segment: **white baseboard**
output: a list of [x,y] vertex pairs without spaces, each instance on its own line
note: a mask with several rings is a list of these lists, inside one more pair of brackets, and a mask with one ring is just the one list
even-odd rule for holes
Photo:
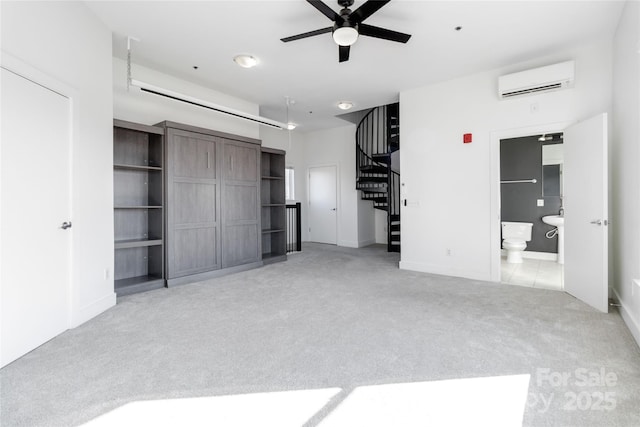
[[116,293],[114,292],[101,298],[86,306],[73,311],[71,317],[70,328],[74,328],[82,324],[116,305]]
[[[557,253],[540,252],[532,251],[528,251],[524,250],[522,254],[522,258],[533,259],[552,261],[557,262]],[[506,256],[507,254],[505,250],[501,248],[501,256]]]
[[477,280],[490,281],[489,273],[484,273],[476,271],[464,270],[443,267],[439,265],[406,261],[399,261],[399,267],[400,269],[449,276],[458,277]]
[[621,316],[631,333],[638,345],[640,346],[640,323],[638,319],[635,319],[632,313],[627,306],[620,296],[615,288],[613,288],[613,292],[615,296],[616,300],[620,305],[619,309]]
[[337,246],[344,247],[354,248],[358,248],[359,242],[355,241],[342,240],[338,241]]
[[376,242],[375,239],[372,239],[368,240],[361,241],[358,243],[358,247],[360,248],[372,245],[377,243]]

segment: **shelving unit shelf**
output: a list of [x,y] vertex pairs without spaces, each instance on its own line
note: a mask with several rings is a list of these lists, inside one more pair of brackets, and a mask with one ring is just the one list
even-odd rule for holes
[[285,151],[272,149],[263,147],[261,156],[261,203],[262,243],[262,256],[264,264],[286,260],[286,213],[285,190]]
[[120,296],[165,287],[164,268],[164,192],[163,183],[164,129],[160,127],[148,126],[114,119],[114,209],[115,291]]

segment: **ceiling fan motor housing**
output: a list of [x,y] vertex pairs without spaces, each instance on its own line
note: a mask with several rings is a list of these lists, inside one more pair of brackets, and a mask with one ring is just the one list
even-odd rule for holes
[[345,8],[347,8],[353,5],[354,1],[355,0],[339,0],[337,1],[339,5]]

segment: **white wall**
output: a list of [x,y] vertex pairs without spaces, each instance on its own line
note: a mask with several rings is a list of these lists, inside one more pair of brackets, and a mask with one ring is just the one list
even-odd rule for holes
[[[380,212],[384,213],[386,219],[386,212],[374,209],[371,201],[362,200],[360,191],[356,191],[358,215],[358,247],[362,247],[377,243],[376,212]],[[351,185],[355,187],[355,180],[352,176]]]
[[[613,42],[613,104],[611,158],[612,167],[610,168],[612,193],[611,220],[613,251],[614,291],[622,306],[621,314],[637,340],[640,344],[640,168],[640,120],[640,4],[635,1],[627,1]],[[634,284],[634,278],[638,283]]]
[[[498,183],[493,181],[492,170],[500,166],[492,149],[492,134],[512,129],[563,122],[574,122],[611,109],[611,42],[607,41],[515,65],[402,92],[400,98],[402,125],[402,147],[400,151],[402,172],[408,206],[402,206],[402,250],[400,267],[406,269],[486,280],[492,277],[492,252],[499,251],[499,213],[496,208]],[[497,79],[500,75],[563,61],[576,59],[576,83],[573,89],[503,101],[497,98]],[[473,133],[473,144],[462,144],[463,133]]]
[[1,30],[2,50],[41,72],[72,88],[75,92],[72,100],[77,120],[73,123],[72,158],[72,281],[71,326],[76,326],[115,304],[113,281],[113,265],[114,259],[113,236],[112,102],[111,33],[81,2],[2,2]]
[[375,242],[379,244],[388,244],[387,223],[387,212],[380,210],[374,210]]
[[[115,118],[150,125],[166,120],[205,128],[252,138],[259,138],[259,125],[246,120],[235,118],[200,107],[190,105],[155,95],[142,92],[133,87],[127,92],[127,70],[126,62],[117,58],[113,58],[113,113]],[[260,114],[258,105],[160,72],[132,63],[132,78],[139,80],[177,92],[255,115]]]
[[375,242],[374,217],[370,207],[364,202],[360,201],[360,194],[355,188],[355,125],[346,125],[346,126],[325,130],[310,132],[303,134],[306,147],[306,157],[305,188],[308,188],[308,168],[314,166],[337,165],[338,171],[338,213],[337,242],[338,246],[355,247],[365,246]]

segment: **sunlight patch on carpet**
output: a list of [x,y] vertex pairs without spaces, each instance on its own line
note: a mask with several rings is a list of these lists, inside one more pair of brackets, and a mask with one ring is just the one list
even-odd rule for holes
[[530,375],[520,375],[446,380],[442,381],[364,386],[356,388],[346,399],[319,424],[320,427],[347,426],[351,427],[400,426],[478,426],[509,427],[522,425],[528,391]]
[[329,400],[342,390],[338,388],[248,394],[159,400],[137,401],[126,404],[87,423],[84,427],[141,426],[152,426],[156,427],[171,426],[261,426],[298,427],[304,424],[327,404]]

